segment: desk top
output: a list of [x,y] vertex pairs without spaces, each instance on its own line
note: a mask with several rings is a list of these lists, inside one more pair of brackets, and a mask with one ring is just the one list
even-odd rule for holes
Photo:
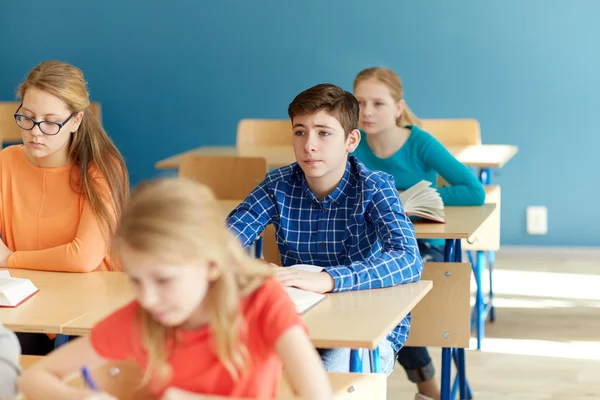
[[[239,149],[234,146],[204,146],[181,153],[167,158],[157,162],[154,166],[158,169],[176,169],[179,165],[181,156],[192,154],[201,155],[224,155],[250,157],[262,157],[266,159],[270,168],[276,168],[290,164],[296,161],[292,146],[272,146],[250,147]],[[487,168],[500,168],[506,164],[518,151],[518,147],[511,145],[472,145],[468,146],[458,146],[448,147],[448,149],[459,161],[470,167]]]
[[[339,347],[364,348],[374,349],[432,288],[432,281],[421,281],[411,284],[401,285],[389,288],[329,294],[325,299],[302,315],[309,329],[309,336],[313,344],[317,347],[335,348]],[[90,311],[66,324],[63,328],[63,334],[82,335],[88,334],[91,328],[99,321],[111,312],[132,300],[132,295],[123,295],[107,303],[104,308]]]
[[11,277],[30,279],[39,290],[39,292],[15,308],[0,308],[0,319],[7,328],[18,332],[61,333],[64,325],[92,310],[103,309],[113,300],[130,291],[129,280],[123,272],[114,272],[68,273],[10,269]]
[[327,298],[308,311],[303,317],[308,327],[311,341],[315,347],[328,348],[362,348],[375,349],[386,337],[431,289],[433,285],[431,281],[422,281],[388,288],[328,294]]

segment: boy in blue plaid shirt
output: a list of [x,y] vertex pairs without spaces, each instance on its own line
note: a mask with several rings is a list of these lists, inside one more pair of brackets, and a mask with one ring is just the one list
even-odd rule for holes
[[[380,288],[419,281],[423,265],[418,249],[413,225],[405,214],[392,176],[379,171],[370,171],[357,158],[348,155],[355,150],[361,140],[358,126],[359,104],[352,94],[334,85],[320,84],[304,91],[293,100],[288,109],[293,128],[293,146],[297,162],[269,172],[265,179],[227,218],[228,225],[246,247],[251,245],[268,224],[274,224],[282,265],[311,264],[325,268],[321,273],[307,272],[291,268],[278,268],[277,277],[285,285],[322,293]],[[381,367],[388,375],[393,370],[395,355],[407,339],[411,317],[407,315],[380,346]],[[347,372],[349,368],[349,349],[318,349],[329,372]]]

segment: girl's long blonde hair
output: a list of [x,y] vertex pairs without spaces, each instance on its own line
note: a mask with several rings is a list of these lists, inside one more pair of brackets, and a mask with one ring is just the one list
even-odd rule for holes
[[[218,278],[210,283],[204,301],[210,313],[210,326],[214,334],[217,355],[234,379],[239,379],[250,356],[240,337],[243,330],[243,320],[240,308],[240,299],[257,289],[272,272],[266,264],[248,256],[237,239],[225,226],[225,213],[209,188],[194,181],[183,178],[170,178],[151,181],[142,184],[134,191],[131,199],[124,211],[115,238],[115,245],[123,244],[134,250],[148,254],[170,264],[203,264],[209,261],[214,263],[219,272]],[[171,349],[166,344],[177,345],[176,329],[164,327],[147,312],[140,308],[142,336],[148,355],[148,363],[144,380],[145,385],[152,376],[162,380],[170,374],[168,360]]]
[[[370,79],[375,79],[386,86],[389,90],[391,95],[395,102],[398,102],[403,99],[403,86],[400,77],[393,70],[383,67],[371,67],[360,72],[356,77],[353,84],[354,91],[357,85],[362,81]],[[400,127],[415,125],[421,128],[421,122],[410,109],[407,104],[403,112],[396,121],[396,125]]]
[[[65,62],[50,60],[41,63],[32,70],[18,89],[17,95],[21,100],[29,88],[36,88],[51,94],[62,100],[73,113],[83,112],[83,119],[77,131],[71,134],[69,145],[69,159],[74,167],[71,171],[71,187],[76,191],[84,194],[104,231],[107,242],[114,233],[124,205],[129,195],[129,181],[127,169],[123,158],[104,130],[101,124],[91,111],[87,85],[81,70]],[[111,261],[109,265],[111,269],[120,269],[115,257],[109,257]],[[98,175],[93,172],[98,172],[106,183],[98,180]]]

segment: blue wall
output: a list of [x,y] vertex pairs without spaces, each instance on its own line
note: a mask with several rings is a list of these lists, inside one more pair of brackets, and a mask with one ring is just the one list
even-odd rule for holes
[[[502,234],[504,244],[600,246],[600,186],[596,184],[600,143],[598,121],[600,78],[600,54],[598,50],[600,2],[596,0],[418,1],[382,0],[369,3],[355,0],[304,1],[292,2],[278,0],[232,1],[137,0],[92,2],[31,0],[23,2],[3,2],[0,11],[0,100],[12,100],[16,86],[33,66],[45,59],[62,59],[84,69],[93,100],[102,102],[105,126],[126,158],[133,183],[155,176],[154,161],[199,145],[234,144],[237,120],[246,117],[285,118],[288,103],[298,92],[318,82],[329,81],[350,89],[354,75],[363,68],[379,64],[394,68],[404,80],[407,102],[420,117],[476,117],[481,123],[484,143],[514,143],[521,149],[517,157],[493,177],[503,187]],[[549,212],[549,232],[547,236],[528,237],[525,230],[526,205],[547,205]]]

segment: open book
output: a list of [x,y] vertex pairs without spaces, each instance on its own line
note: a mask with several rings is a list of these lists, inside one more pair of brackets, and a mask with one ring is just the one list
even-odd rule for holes
[[[326,298],[326,295],[305,290],[293,287],[286,287],[285,289],[292,299],[296,306],[297,312],[302,314]],[[290,267],[305,271],[318,273],[322,271],[324,268],[311,265],[303,264],[298,264]]]
[[17,306],[39,291],[37,287],[28,279],[6,277],[4,273],[0,279],[0,307],[15,307]]
[[406,190],[400,193],[400,198],[406,214],[409,216],[414,216],[437,222],[443,223],[445,222],[444,213],[444,204],[437,190],[431,186],[431,182],[423,180]]

